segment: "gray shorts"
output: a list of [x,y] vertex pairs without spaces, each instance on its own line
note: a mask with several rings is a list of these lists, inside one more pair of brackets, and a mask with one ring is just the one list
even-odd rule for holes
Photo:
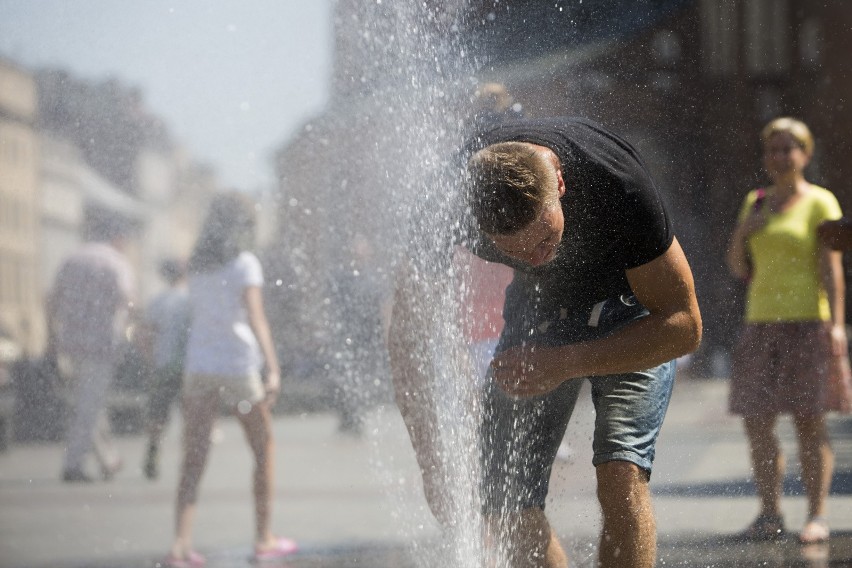
[[[482,434],[483,506],[486,512],[505,510],[515,511],[533,507],[544,507],[553,462],[577,400],[582,380],[575,379],[563,382],[560,387],[545,395],[527,398],[508,397],[491,380],[484,387]],[[593,445],[593,465],[618,460],[634,463],[650,474],[658,435],[670,400],[675,374],[675,365],[672,361],[654,368],[630,373],[589,378],[596,415]],[[507,324],[497,352],[520,344],[562,345],[603,337],[629,322],[645,316],[649,313],[631,297],[622,296],[596,305],[572,316],[563,309],[556,310],[551,319],[542,318],[533,325],[526,322]]]
[[252,372],[244,376],[207,375],[203,374],[189,373],[185,376],[182,392],[184,397],[205,396],[213,392],[217,393],[222,403],[230,407],[235,407],[244,401],[253,404],[260,402],[266,395],[263,382],[259,372]]

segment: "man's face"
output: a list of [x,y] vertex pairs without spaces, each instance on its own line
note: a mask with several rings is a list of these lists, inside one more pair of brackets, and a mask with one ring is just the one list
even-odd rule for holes
[[561,206],[558,200],[554,200],[544,207],[537,218],[526,227],[510,235],[489,235],[498,249],[509,257],[533,266],[541,266],[553,260],[557,253],[558,246],[561,241],[564,229],[564,217]]
[[556,186],[549,189],[551,196],[541,208],[537,217],[528,225],[520,230],[508,235],[500,235],[492,234],[488,235],[500,251],[509,257],[533,266],[541,266],[551,261],[556,257],[558,246],[561,241],[564,230],[564,216],[560,201],[565,192],[565,188],[560,164],[557,156],[549,148],[536,146],[536,151],[541,152],[542,156],[553,170]]

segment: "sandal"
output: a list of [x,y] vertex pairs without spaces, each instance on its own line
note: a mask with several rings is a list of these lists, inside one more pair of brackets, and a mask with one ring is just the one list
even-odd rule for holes
[[202,568],[206,563],[205,557],[195,551],[191,551],[185,558],[178,558],[170,554],[162,563],[158,563],[158,567],[163,568]]
[[799,542],[802,544],[818,544],[827,542],[829,540],[830,532],[826,518],[822,516],[813,516],[808,519],[799,536]]
[[778,515],[774,515],[760,514],[750,526],[743,531],[734,536],[735,541],[770,541],[779,539],[784,537],[785,533],[782,516]]
[[123,469],[123,460],[120,458],[116,458],[111,464],[105,465],[101,467],[101,476],[104,481],[111,481],[116,475],[119,472]]
[[298,546],[296,542],[290,539],[284,538],[277,538],[271,547],[261,549],[255,546],[254,559],[255,562],[264,562],[279,559],[292,554],[298,550]]

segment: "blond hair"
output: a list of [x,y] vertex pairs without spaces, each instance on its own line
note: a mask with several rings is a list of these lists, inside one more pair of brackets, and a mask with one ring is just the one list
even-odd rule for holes
[[511,234],[523,229],[536,219],[544,205],[548,204],[556,193],[549,189],[557,187],[556,174],[549,165],[546,157],[528,144],[521,142],[503,142],[488,146],[474,154],[468,163],[469,187],[468,196],[472,214],[478,222],[481,230],[488,234],[501,235]]
[[814,148],[814,140],[811,131],[805,123],[799,120],[789,117],[781,117],[773,120],[764,127],[761,132],[761,139],[764,145],[768,144],[770,138],[777,133],[786,133],[790,134],[803,151],[808,155],[812,155]]

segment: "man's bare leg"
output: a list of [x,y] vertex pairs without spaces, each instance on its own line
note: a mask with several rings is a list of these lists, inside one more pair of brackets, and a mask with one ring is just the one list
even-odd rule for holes
[[503,517],[491,517],[488,521],[489,533],[486,540],[486,545],[492,555],[507,557],[509,568],[568,568],[568,560],[542,509],[535,507],[516,513],[508,513]]
[[598,498],[602,508],[603,520],[603,529],[600,542],[599,561],[601,568],[652,568],[655,562],[656,552],[656,527],[646,473],[636,465],[626,461],[612,461],[597,466]]

